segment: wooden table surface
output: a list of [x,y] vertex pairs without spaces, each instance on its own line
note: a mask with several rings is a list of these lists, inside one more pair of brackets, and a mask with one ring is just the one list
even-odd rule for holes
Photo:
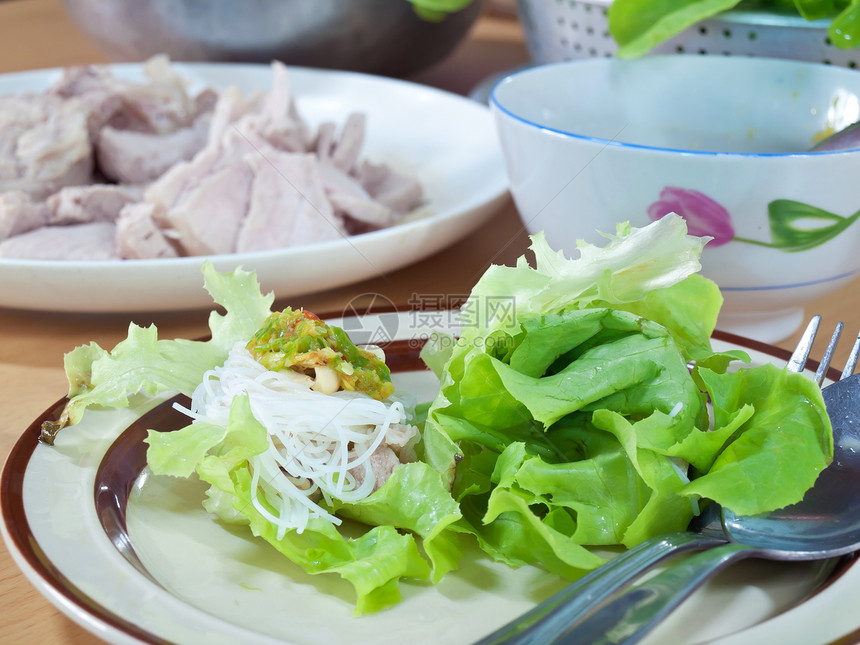
[[[30,423],[66,391],[62,363],[63,353],[92,340],[108,348],[125,337],[130,315],[47,314],[0,308],[0,407],[4,418],[0,430],[0,455],[4,460],[13,444]],[[412,294],[466,294],[489,263],[509,264],[527,248],[527,238],[512,202],[505,204],[487,226],[448,249],[424,261],[381,278],[302,298],[295,302],[278,302],[278,306],[293,304],[314,311],[339,311],[354,295],[375,291],[404,306]],[[64,14],[60,0],[0,1],[0,73],[31,69],[97,62],[106,60]],[[464,43],[449,59],[413,79],[463,94],[487,76],[520,65],[528,59],[519,27],[513,20],[495,16],[483,17]],[[4,546],[0,546],[0,643],[89,643],[98,641],[51,606],[20,573]],[[156,323],[162,337],[196,337],[206,332],[207,311],[198,311],[132,316],[138,324]],[[850,286],[809,306],[808,311],[822,313],[827,321],[844,320],[850,330],[860,329],[860,296],[854,286]],[[779,345],[791,347],[796,338],[788,338]]]

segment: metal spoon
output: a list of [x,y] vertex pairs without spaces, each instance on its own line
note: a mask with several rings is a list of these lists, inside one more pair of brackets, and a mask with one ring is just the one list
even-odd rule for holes
[[812,147],[809,151],[816,152],[833,151],[846,150],[860,148],[860,122],[855,122],[821,140]]
[[624,552],[579,580],[572,583],[527,613],[477,642],[473,645],[543,645],[556,642],[576,621],[580,620],[614,593],[624,589],[643,574],[670,557],[723,545],[728,541],[721,524],[721,507],[714,503],[692,521],[689,530],[672,533],[645,541]]

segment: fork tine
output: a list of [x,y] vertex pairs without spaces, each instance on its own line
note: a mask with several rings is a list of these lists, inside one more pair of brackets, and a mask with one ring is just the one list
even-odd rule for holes
[[803,333],[786,367],[787,371],[798,372],[802,372],[809,356],[813,342],[817,334],[821,319],[821,315],[816,315],[811,318],[806,329]]
[[[815,382],[820,386],[824,380],[825,376],[832,359],[833,353],[841,335],[844,325],[841,321],[836,326],[836,327],[820,362],[814,377]],[[860,346],[857,346],[856,350],[860,350]]]
[[853,374],[858,360],[858,355],[860,355],[860,334],[858,334],[851,351],[840,379],[840,380],[844,379]]

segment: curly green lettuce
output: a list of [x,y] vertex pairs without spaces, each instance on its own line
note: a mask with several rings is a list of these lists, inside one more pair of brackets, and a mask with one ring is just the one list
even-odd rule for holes
[[[510,565],[535,564],[572,579],[601,563],[591,547],[610,545],[632,546],[655,535],[686,528],[702,500],[713,500],[744,515],[767,511],[799,501],[832,457],[832,432],[819,389],[809,378],[769,366],[726,371],[733,361],[749,358],[741,352],[715,353],[709,344],[722,299],[717,286],[697,273],[703,240],[687,236],[684,221],[673,214],[639,230],[623,224],[604,248],[581,244],[575,261],[552,251],[540,234],[532,238],[535,268],[520,260],[516,267],[494,267],[479,281],[464,308],[464,330],[458,342],[430,342],[423,353],[439,370],[441,390],[429,411],[425,430],[426,458],[450,483],[464,515],[456,528],[475,536],[484,550]],[[505,296],[512,302],[502,310],[487,306]]]

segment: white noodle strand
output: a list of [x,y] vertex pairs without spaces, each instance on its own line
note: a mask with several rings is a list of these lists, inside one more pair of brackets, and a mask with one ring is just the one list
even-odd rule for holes
[[[405,421],[406,415],[402,402],[385,403],[360,393],[342,391],[327,395],[309,389],[313,381],[298,374],[269,371],[252,356],[241,342],[230,351],[225,364],[207,372],[191,397],[191,409],[175,404],[175,408],[193,419],[226,427],[234,397],[247,395],[252,416],[266,429],[270,448],[248,460],[252,471],[251,500],[255,509],[277,527],[279,540],[292,528],[301,533],[312,519],[321,518],[339,525],[341,521],[310,498],[319,494],[328,505],[334,499],[351,502],[366,498],[374,489],[376,480],[368,460],[384,440],[391,426]],[[352,470],[360,467],[364,475],[359,486]]]

